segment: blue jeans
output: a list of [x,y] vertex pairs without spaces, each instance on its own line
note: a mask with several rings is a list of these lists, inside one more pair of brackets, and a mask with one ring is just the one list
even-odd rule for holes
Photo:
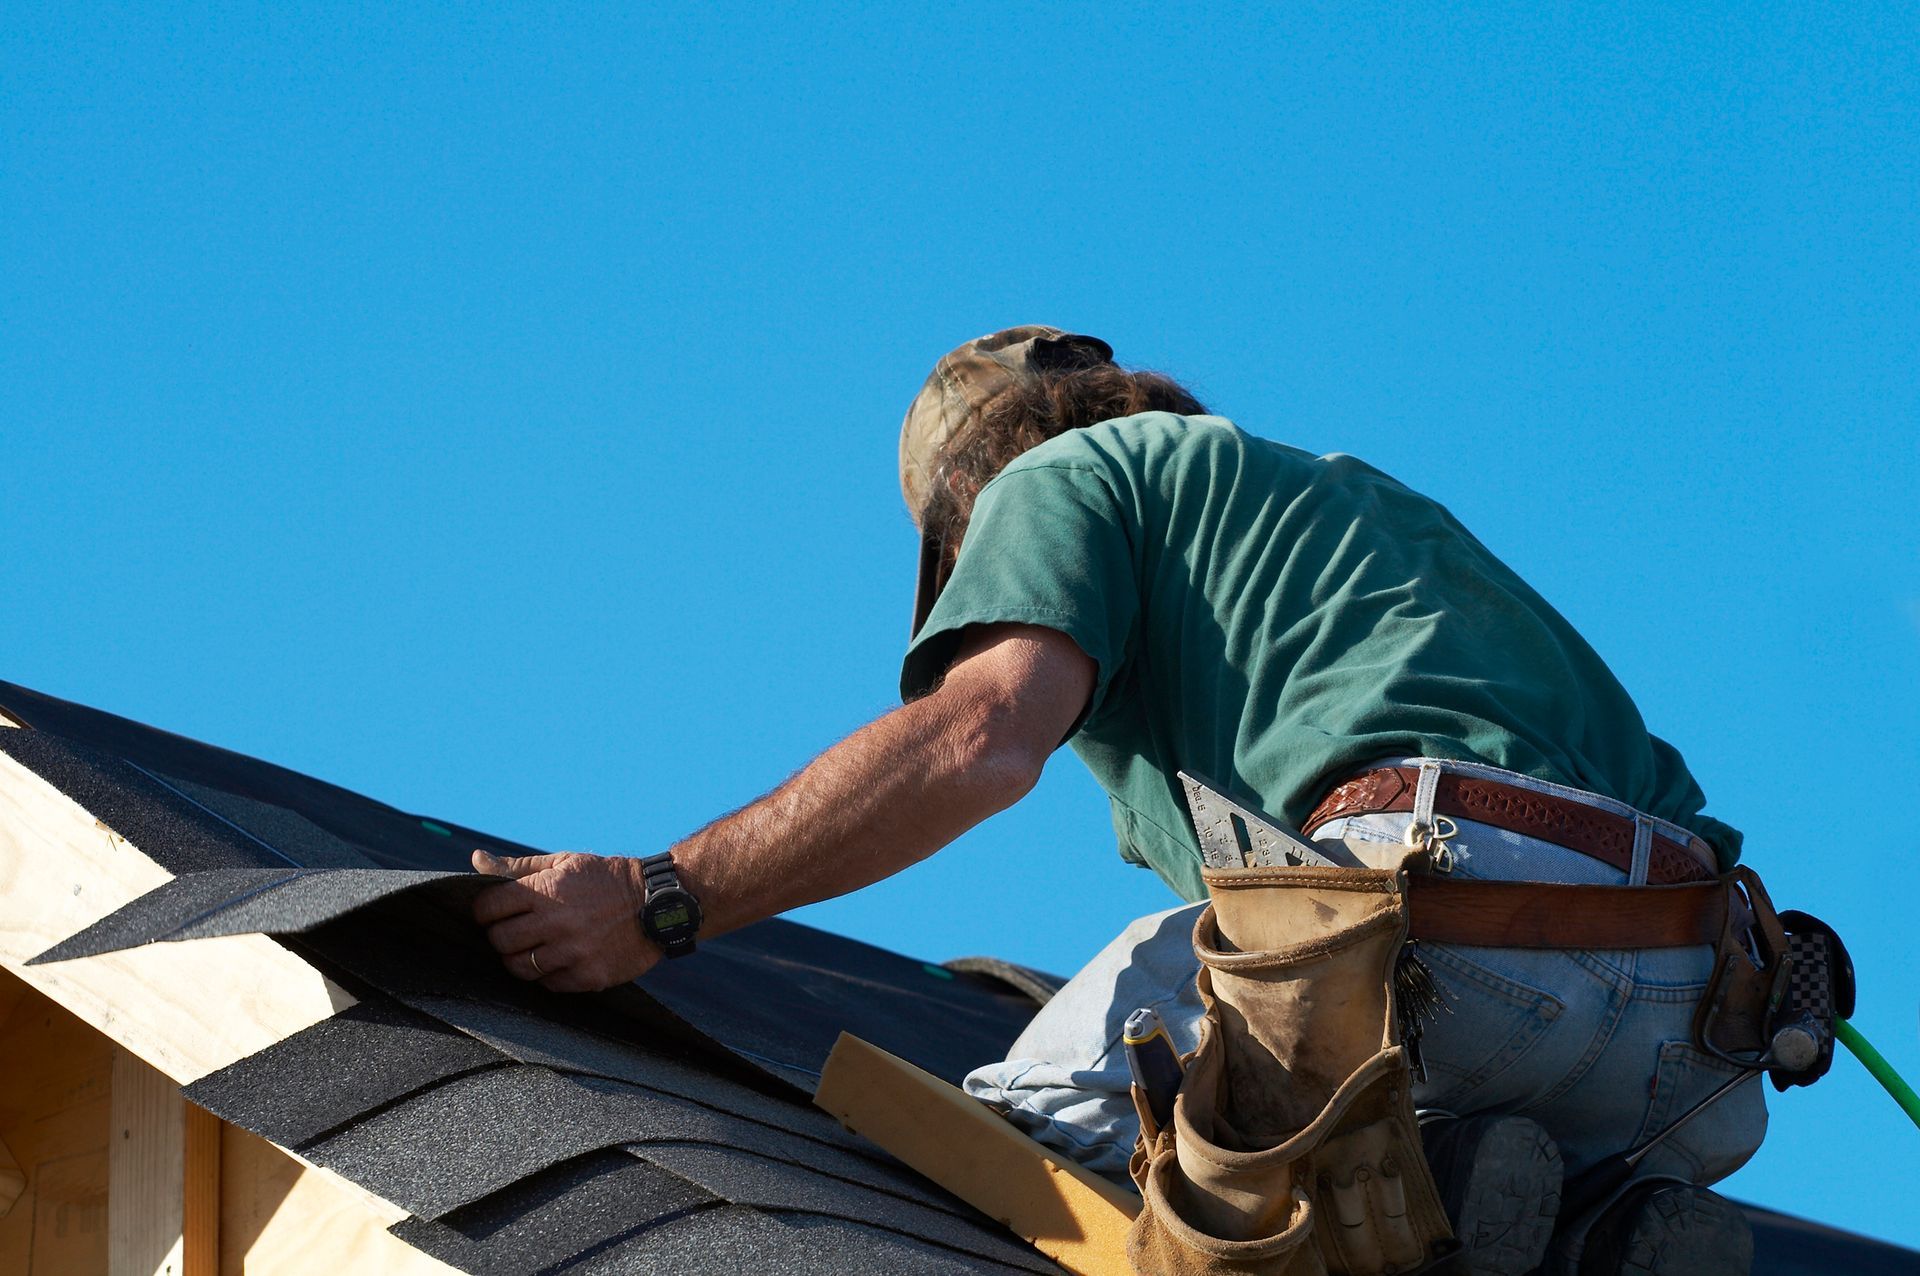
[[[1417,946],[1440,989],[1445,1010],[1426,1024],[1423,1045],[1428,1075],[1413,1091],[1422,1112],[1523,1114],[1539,1121],[1559,1145],[1570,1174],[1657,1133],[1734,1073],[1693,1046],[1691,1022],[1712,967],[1711,947],[1609,951],[1500,949],[1424,943]],[[1191,936],[1200,903],[1137,919],[1062,989],[1016,1041],[1006,1061],[978,1069],[965,1080],[967,1092],[999,1109],[1032,1136],[1109,1177],[1122,1178],[1138,1131],[1120,1037],[1125,1018],[1139,1006],[1157,1009],[1182,1053],[1195,1049],[1202,1015]],[[1622,885],[1645,883],[1648,836],[1655,831],[1684,843],[1688,833],[1609,799],[1477,764],[1439,762],[1439,770],[1498,780],[1635,817],[1642,828],[1634,870],[1628,874],[1571,849],[1463,819],[1451,846],[1456,877]],[[1767,1121],[1761,1081],[1756,1077],[1732,1091],[1658,1146],[1639,1166],[1638,1175],[1710,1184],[1737,1170],[1761,1144]],[[1350,816],[1316,830],[1315,839],[1384,844],[1380,863],[1389,861],[1414,813]],[[1392,759],[1395,765],[1417,765],[1430,759]]]

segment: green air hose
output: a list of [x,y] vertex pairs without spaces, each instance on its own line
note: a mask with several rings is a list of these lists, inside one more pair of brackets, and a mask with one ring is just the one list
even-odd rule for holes
[[1836,1018],[1834,1022],[1835,1034],[1861,1062],[1916,1125],[1920,1128],[1920,1097],[1863,1035],[1848,1020]]

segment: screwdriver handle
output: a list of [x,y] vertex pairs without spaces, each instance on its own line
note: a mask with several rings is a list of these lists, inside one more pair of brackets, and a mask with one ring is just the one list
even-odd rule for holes
[[1128,1019],[1123,1029],[1123,1042],[1132,1079],[1144,1096],[1149,1113],[1158,1128],[1165,1129],[1172,1119],[1175,1097],[1184,1077],[1184,1069],[1170,1036],[1158,1013],[1149,1007],[1136,1010]]

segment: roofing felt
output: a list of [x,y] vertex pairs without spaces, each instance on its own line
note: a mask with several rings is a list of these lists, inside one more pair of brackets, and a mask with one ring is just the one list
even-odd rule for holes
[[[483,881],[466,870],[467,850],[532,851],[452,822],[410,814],[298,774],[0,682],[0,710],[32,729],[0,731],[0,747],[177,876],[48,953],[47,958],[247,930],[272,934],[351,991],[359,1003],[187,1087],[192,1100],[409,1210],[394,1234],[452,1266],[471,1272],[1044,1272],[1056,1270],[1026,1244],[814,1109],[807,1099],[834,1038],[848,1030],[950,1081],[1001,1055],[1058,979],[983,959],[948,970],[789,922],[773,921],[713,941],[637,984],[586,997],[557,996],[507,977],[466,910]],[[1914,1270],[1912,1253],[1755,1210],[1760,1276]]]

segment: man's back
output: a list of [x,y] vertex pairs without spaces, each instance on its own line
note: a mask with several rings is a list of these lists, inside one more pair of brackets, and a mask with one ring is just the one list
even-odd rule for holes
[[1380,758],[1421,754],[1477,761],[1606,795],[1700,831],[1729,864],[1738,851],[1738,833],[1698,814],[1704,800],[1676,751],[1650,735],[1631,700],[1602,661],[1565,620],[1436,503],[1350,456],[1319,457],[1244,433],[1225,419],[1150,413],[1069,432],[1021,455],[982,493],[952,578],[909,655],[903,684],[916,691],[942,662],[951,637],[964,625],[1013,619],[1063,629],[1099,664],[1099,684],[1074,745],[1111,797],[1123,855],[1152,867],[1189,899],[1203,894],[1174,772],[1186,768],[1256,796],[1276,815],[1299,824],[1332,782]]

